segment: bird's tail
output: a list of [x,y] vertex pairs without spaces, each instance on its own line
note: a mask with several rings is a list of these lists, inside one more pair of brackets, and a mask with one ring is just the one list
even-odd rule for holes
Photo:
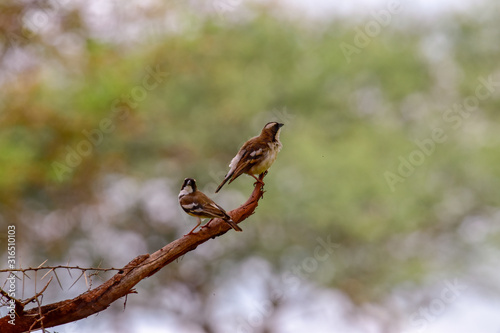
[[218,186],[215,192],[216,193],[220,192],[219,191],[224,185],[231,177],[234,174],[232,173],[228,173],[225,177],[221,184]]
[[227,223],[236,231],[240,231],[239,232],[243,231],[234,221],[230,220],[223,220]]

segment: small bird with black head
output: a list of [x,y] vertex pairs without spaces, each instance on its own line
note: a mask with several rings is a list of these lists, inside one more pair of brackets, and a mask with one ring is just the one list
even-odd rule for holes
[[179,203],[182,209],[188,214],[197,218],[199,223],[187,234],[190,235],[201,223],[201,218],[220,218],[230,225],[235,231],[243,231],[231,218],[222,207],[221,207],[203,193],[197,189],[196,180],[191,178],[186,178],[183,183],[181,190],[178,196]]

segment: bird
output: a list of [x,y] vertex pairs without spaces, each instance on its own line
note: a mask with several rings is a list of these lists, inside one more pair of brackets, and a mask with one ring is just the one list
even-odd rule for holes
[[229,184],[242,174],[245,173],[255,178],[258,182],[264,184],[254,175],[259,175],[267,171],[275,161],[278,153],[281,149],[282,145],[279,139],[281,128],[285,124],[276,122],[268,122],[261,131],[260,135],[252,138],[245,142],[229,165],[230,169],[222,182],[217,188],[215,192],[216,194],[229,179]]
[[197,190],[196,180],[192,178],[185,178],[178,197],[179,203],[182,209],[188,214],[198,218],[198,224],[187,234],[190,235],[201,223],[201,218],[221,218],[232,227],[235,231],[243,231],[231,218],[222,207],[221,207],[209,198],[202,192]]

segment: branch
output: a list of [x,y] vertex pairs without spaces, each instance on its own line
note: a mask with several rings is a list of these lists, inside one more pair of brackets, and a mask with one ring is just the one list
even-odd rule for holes
[[[116,300],[133,292],[132,288],[144,278],[151,276],[176,259],[190,251],[194,250],[201,244],[211,239],[224,234],[232,228],[221,219],[214,219],[207,228],[203,228],[198,232],[190,235],[186,235],[174,241],[153,253],[138,256],[130,262],[121,270],[108,280],[95,289],[86,292],[72,299],[46,305],[17,313],[14,325],[9,324],[9,315],[0,319],[0,329],[2,333],[12,333],[23,332],[35,329],[40,329],[42,324],[40,318],[43,318],[43,329],[79,320],[104,310]],[[228,213],[236,224],[241,222],[253,214],[264,192],[262,183],[256,183],[255,188],[246,203]],[[262,181],[264,174],[258,178]]]

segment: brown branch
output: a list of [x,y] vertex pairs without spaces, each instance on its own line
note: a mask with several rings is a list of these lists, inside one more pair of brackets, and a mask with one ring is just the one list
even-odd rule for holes
[[[203,228],[198,232],[190,235],[186,235],[174,241],[155,252],[151,254],[140,255],[127,264],[124,268],[108,280],[95,289],[86,292],[74,298],[35,308],[16,314],[15,325],[9,324],[10,316],[0,317],[0,332],[5,333],[18,333],[41,328],[40,318],[43,318],[43,327],[47,328],[79,320],[104,310],[112,303],[118,299],[132,292],[132,288],[144,278],[151,276],[170,263],[210,239],[224,234],[231,229],[229,225],[220,219],[214,219],[207,228]],[[236,224],[241,222],[253,214],[264,192],[262,183],[256,183],[255,188],[246,203],[228,213]],[[259,178],[262,182],[263,175]]]

